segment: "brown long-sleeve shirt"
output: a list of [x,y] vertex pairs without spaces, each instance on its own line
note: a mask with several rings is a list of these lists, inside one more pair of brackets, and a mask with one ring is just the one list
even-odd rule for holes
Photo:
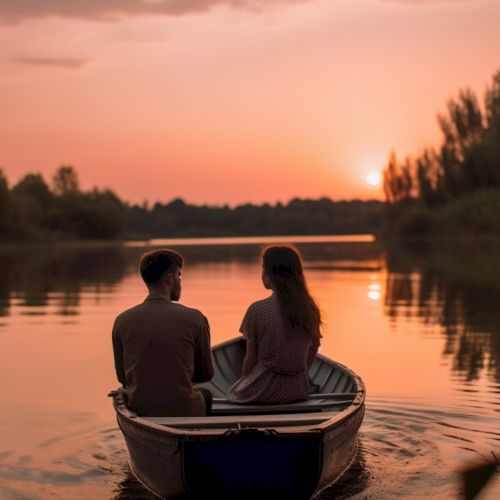
[[192,383],[208,381],[213,377],[213,370],[210,346],[210,334],[208,321],[200,311],[170,301],[160,297],[148,297],[144,302],[121,313],[115,320],[112,335],[115,364],[118,379],[126,389],[130,409],[143,416],[199,416],[205,414],[205,403],[201,393],[193,389]]

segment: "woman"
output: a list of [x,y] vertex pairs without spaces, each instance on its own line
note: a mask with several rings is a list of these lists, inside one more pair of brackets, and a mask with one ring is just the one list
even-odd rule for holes
[[251,304],[244,317],[240,330],[246,339],[246,354],[243,365],[243,376],[229,389],[228,400],[238,403],[260,403],[279,404],[308,399],[310,392],[308,370],[314,359],[320,343],[320,328],[322,323],[319,309],[310,295],[305,280],[300,255],[295,249],[285,246],[271,246],[263,252],[262,281],[265,288],[272,290],[272,294],[267,298]]

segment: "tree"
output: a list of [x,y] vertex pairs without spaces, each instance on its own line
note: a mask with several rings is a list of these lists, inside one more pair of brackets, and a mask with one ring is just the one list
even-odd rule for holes
[[491,174],[496,186],[500,186],[500,70],[493,77],[491,86],[487,89],[485,97],[486,120],[487,126],[485,137],[485,141],[488,152],[488,161],[490,166]]
[[430,149],[425,149],[422,155],[416,159],[416,171],[415,171],[418,194],[418,198],[427,206],[431,207],[439,203],[442,198],[442,178],[440,168],[434,151]]
[[40,204],[40,208],[47,209],[47,206],[51,201],[53,197],[45,180],[40,174],[26,174],[12,189],[12,194],[14,197],[25,196],[32,198]]
[[443,137],[442,142],[435,152],[428,148],[414,160],[409,159],[401,165],[397,161],[396,156],[392,152],[384,172],[384,189],[387,202],[392,203],[403,200],[417,192],[417,197],[426,205],[430,207],[474,191],[500,187],[500,71],[494,75],[491,86],[487,89],[484,99],[484,113],[473,90],[465,89],[460,91],[457,98],[448,100],[446,113],[438,115],[438,121]]
[[79,192],[79,185],[78,176],[75,170],[72,166],[60,166],[53,177],[53,191],[57,196],[66,197],[74,195]]
[[390,155],[387,166],[384,170],[383,179],[383,186],[386,199],[389,203],[397,203],[411,198],[414,190],[414,186],[413,173],[414,167],[410,158],[407,158],[403,164],[400,164],[397,159],[395,152],[393,151]]
[[53,196],[41,174],[26,174],[12,189],[10,193],[9,208],[9,234],[14,239],[30,240],[33,239],[43,239],[45,233],[49,232],[50,226],[50,215],[53,208]]
[[8,181],[1,168],[0,169],[0,237],[5,238],[7,234],[8,228],[8,212],[9,194]]

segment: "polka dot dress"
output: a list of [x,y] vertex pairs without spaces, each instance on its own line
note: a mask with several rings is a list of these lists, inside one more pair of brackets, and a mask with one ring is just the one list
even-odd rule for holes
[[286,331],[277,300],[274,294],[267,298],[253,303],[248,309],[241,324],[240,331],[247,339],[256,343],[258,347],[257,363],[251,372],[237,381],[229,390],[228,400],[239,403],[257,403],[280,404],[307,399],[310,391],[307,364],[308,353],[312,340],[308,336]]

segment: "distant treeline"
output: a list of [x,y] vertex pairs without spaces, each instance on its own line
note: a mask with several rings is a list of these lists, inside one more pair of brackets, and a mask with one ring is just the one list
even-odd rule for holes
[[100,190],[96,188],[86,193],[80,190],[76,171],[70,166],[62,166],[56,172],[49,187],[42,175],[30,173],[23,177],[19,182],[9,189],[7,178],[0,169],[0,241],[32,241],[56,239],[113,239],[123,234],[127,212],[125,204],[110,190]]
[[68,239],[99,239],[216,236],[311,234],[339,234],[374,233],[379,230],[383,217],[383,203],[379,201],[333,201],[327,198],[316,200],[293,199],[288,204],[262,205],[245,204],[232,208],[224,206],[189,205],[179,198],[165,204],[156,203],[152,207],[126,204],[111,190],[94,189],[86,192],[80,190],[77,173],[72,166],[62,166],[56,171],[50,186],[40,174],[28,174],[10,189],[5,176],[0,169],[0,241],[34,241]]
[[335,202],[327,198],[316,200],[300,199],[296,198],[285,204],[278,203],[274,205],[266,204],[260,205],[246,204],[231,208],[227,206],[217,207],[188,205],[181,198],[166,204],[157,203],[151,209],[134,205],[128,211],[128,232],[131,237],[192,236],[217,236],[319,234],[340,234],[373,233],[379,230],[383,217],[383,203],[379,201],[341,201]]
[[437,117],[443,135],[442,142],[437,149],[426,147],[418,157],[409,157],[400,162],[392,152],[384,172],[384,189],[388,206],[388,228],[390,233],[406,236],[445,235],[454,235],[474,233],[500,235],[500,70],[494,76],[485,93],[482,105],[472,90],[466,89],[459,92],[457,99],[450,99],[447,104],[447,113]]

